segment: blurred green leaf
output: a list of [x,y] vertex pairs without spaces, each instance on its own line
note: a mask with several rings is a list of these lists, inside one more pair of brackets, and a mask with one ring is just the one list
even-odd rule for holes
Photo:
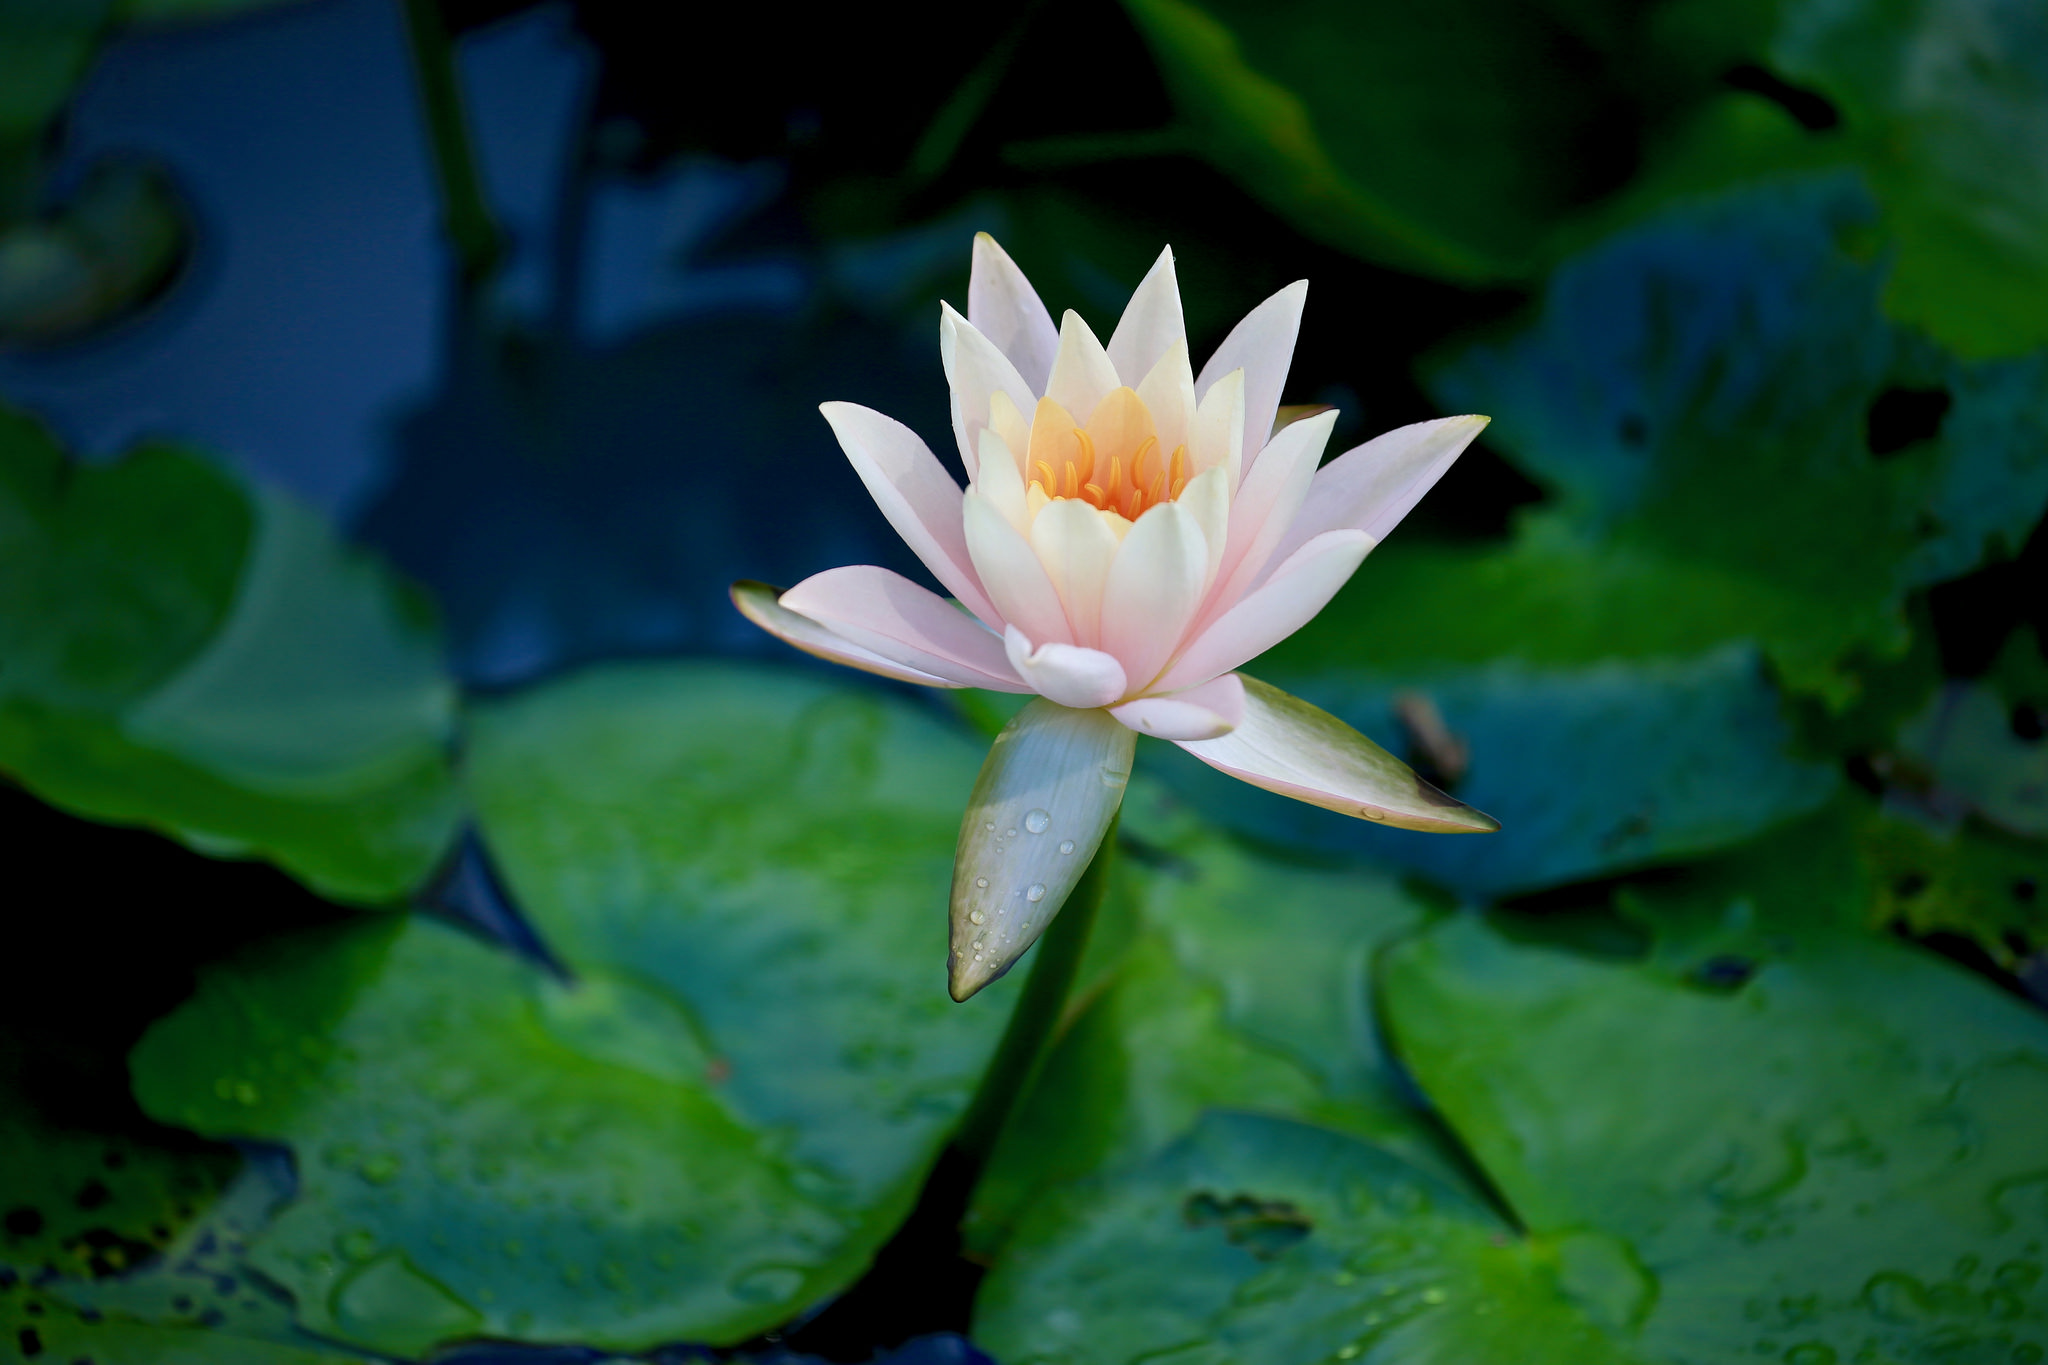
[[[1840,664],[1857,647],[1896,654],[1906,643],[1902,604],[1907,589],[1966,573],[1999,543],[2015,550],[2048,503],[2048,359],[1965,365],[1886,321],[1877,307],[1883,267],[1854,259],[1839,243],[1870,224],[1869,202],[1849,179],[1826,176],[1686,206],[1612,238],[1557,271],[1535,324],[1505,342],[1474,347],[1436,370],[1433,389],[1450,408],[1492,413],[1491,436],[1524,467],[1558,491],[1569,523],[1636,556],[1677,562],[1751,604],[1772,593],[1778,604],[1754,610],[1737,630],[1763,644],[1786,683],[1846,706],[1855,686]],[[1682,620],[1699,608],[1675,603]]]
[[25,417],[0,414],[0,769],[52,804],[93,819],[156,826],[212,854],[265,856],[336,900],[391,902],[423,882],[452,837],[457,807],[446,751],[453,734],[454,688],[440,667],[438,638],[421,603],[380,564],[343,545],[311,514],[280,496],[250,493],[194,456],[166,447],[145,447],[112,467],[74,465]]
[[1428,921],[1434,911],[1386,877],[1297,866],[1249,851],[1201,824],[1141,779],[1127,797],[1117,888],[1090,955],[1098,972],[1083,975],[1075,1009],[1036,1086],[1012,1119],[978,1188],[966,1227],[970,1244],[991,1255],[1045,1187],[1082,1176],[1133,1166],[1189,1131],[1204,1108],[1228,1107],[1306,1118],[1363,1137],[1454,1184],[1459,1170],[1402,1089],[1375,1038],[1368,964],[1378,946]]
[[1008,1365],[1118,1365],[1137,1360],[1207,1365],[1243,1360],[1298,1365],[1334,1360],[1390,1365],[1431,1362],[1603,1365],[1644,1359],[1617,1341],[1646,1306],[1654,1284],[1624,1249],[1595,1234],[1525,1241],[1481,1204],[1373,1147],[1336,1132],[1274,1117],[1212,1112],[1189,1136],[1134,1171],[1066,1187],[1032,1208],[1009,1252],[985,1282],[977,1306],[975,1338]]
[[253,1264],[294,1293],[305,1328],[400,1355],[476,1335],[636,1349],[671,1340],[739,1341],[850,1284],[909,1208],[1006,1021],[1011,982],[956,1008],[944,992],[945,894],[961,804],[979,762],[978,746],[904,705],[766,670],[679,665],[603,669],[479,710],[468,773],[484,834],[517,899],[574,978],[562,983],[432,922],[374,923],[288,942],[213,973],[192,1003],[153,1030],[134,1056],[137,1092],[151,1113],[199,1131],[289,1142],[297,1153],[301,1192],[252,1249]]
[[1362,7],[1335,0],[1288,0],[1278,5],[1229,0],[1126,0],[1126,8],[1151,47],[1194,147],[1310,236],[1383,264],[1469,284],[1529,274],[1545,237],[1567,214],[1602,190],[1609,165],[1628,154],[1630,112],[1604,74],[1599,54],[1540,7],[1498,0]]
[[1396,948],[1381,962],[1385,1015],[1397,1051],[1523,1224],[1539,1235],[1594,1231],[1616,1240],[1618,1258],[1648,1268],[1654,1288],[1634,1342],[1649,1359],[1726,1359],[1752,1355],[1799,1362],[1875,1358],[2032,1359],[2048,1342],[2048,1292],[2039,1257],[2048,1229],[2048,1185],[2037,1135],[2048,1127],[2048,1019],[1984,982],[1913,949],[1824,924],[1753,923],[1738,902],[1717,926],[1699,923],[1681,945],[1639,961],[1599,960],[1508,939],[1475,916],[1447,921]]
[[24,1361],[90,1362],[94,1365],[372,1365],[365,1356],[313,1343],[291,1344],[247,1338],[211,1329],[144,1324],[120,1317],[88,1316],[25,1280],[0,1286],[0,1342],[10,1343]]

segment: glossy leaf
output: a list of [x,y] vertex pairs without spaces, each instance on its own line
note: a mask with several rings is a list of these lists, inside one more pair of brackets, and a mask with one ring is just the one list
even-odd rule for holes
[[76,467],[27,419],[0,417],[0,767],[49,803],[93,819],[154,826],[212,853],[268,857],[330,897],[359,902],[392,901],[425,880],[453,834],[456,803],[445,751],[453,725],[453,688],[439,668],[437,639],[418,602],[379,565],[345,548],[308,512],[281,497],[251,493],[190,455],[155,446],[108,467]]
[[1522,1222],[1538,1235],[1597,1229],[1654,1276],[1638,1342],[1650,1359],[1768,1355],[1794,1361],[1913,1356],[1938,1341],[1954,1355],[2025,1360],[2048,1345],[2048,1300],[2039,1258],[2048,1223],[2038,1134],[2048,1122],[2048,1020],[1982,981],[1909,948],[1822,925],[1748,928],[1745,898],[1734,900],[1719,925],[1645,961],[1601,960],[1507,939],[1476,917],[1453,919],[1394,950],[1383,962],[1382,991],[1395,1048]]

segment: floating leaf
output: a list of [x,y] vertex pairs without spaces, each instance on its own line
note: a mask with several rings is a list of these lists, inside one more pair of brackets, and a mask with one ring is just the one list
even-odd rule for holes
[[1483,1205],[1373,1147],[1331,1131],[1274,1117],[1213,1113],[1188,1137],[1137,1170],[1068,1187],[1035,1206],[980,1293],[975,1334],[1005,1365],[1120,1365],[1135,1360],[1211,1365],[1246,1359],[1293,1365],[1335,1360],[1384,1365],[1415,1361],[1596,1365],[1643,1360],[1617,1341],[1648,1306],[1655,1284],[1623,1248],[1592,1234],[1523,1241]]
[[1523,1224],[1540,1236],[1594,1230],[1655,1279],[1636,1342],[1649,1359],[1722,1359],[1751,1354],[1798,1362],[1913,1357],[1937,1348],[1957,1358],[2031,1360],[2048,1347],[2048,1290],[2040,1254],[2048,1232],[2048,1170],[2037,1135],[2048,1127],[2048,1019],[1937,958],[1850,930],[1775,921],[1751,927],[1739,901],[1722,921],[1643,961],[1599,960],[1507,938],[1474,916],[1447,921],[1396,948],[1382,961],[1382,996],[1395,1048]]
[[196,458],[166,447],[143,448],[112,467],[75,466],[27,419],[0,413],[0,768],[50,803],[96,820],[153,825],[212,853],[266,856],[331,898],[387,902],[418,886],[452,838],[457,811],[447,756],[455,702],[423,607],[378,564],[344,547],[309,512],[278,496],[250,493]]

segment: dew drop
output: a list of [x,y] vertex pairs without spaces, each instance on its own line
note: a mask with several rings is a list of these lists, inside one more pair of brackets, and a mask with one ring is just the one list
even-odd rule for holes
[[987,821],[984,825],[985,832],[993,833],[997,827],[993,821]]
[[1074,841],[1070,840],[1062,840],[1058,847],[1058,852],[1062,855],[1070,855],[1074,853],[1076,846]]
[[1127,783],[1130,775],[1129,771],[1105,766],[1100,771],[1101,782],[1107,787],[1118,788],[1124,787]]
[[980,877],[975,880],[975,886],[979,889],[987,889],[989,882],[986,877]]
[[1043,900],[1047,892],[1045,885],[1041,883],[1034,883],[1026,890],[1026,898],[1028,902],[1036,903]]
[[1018,832],[1016,828],[1012,827],[1005,830],[1004,837],[1007,838],[1015,837]]
[[985,912],[979,909],[972,910],[968,917],[971,923],[978,925],[985,923],[987,918]]
[[1044,833],[1049,826],[1051,817],[1045,809],[1032,809],[1025,814],[1023,821],[1024,828],[1034,835]]
[[1385,812],[1373,808],[1361,808],[1360,814],[1369,820],[1384,821],[1386,817]]

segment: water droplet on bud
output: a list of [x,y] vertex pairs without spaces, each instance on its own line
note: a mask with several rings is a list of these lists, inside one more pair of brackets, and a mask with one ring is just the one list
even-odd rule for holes
[[1036,903],[1043,900],[1047,892],[1045,885],[1041,883],[1034,883],[1026,890],[1026,898],[1028,902]]
[[1035,835],[1044,833],[1050,824],[1050,816],[1048,812],[1042,809],[1032,809],[1025,815],[1023,823],[1026,830]]

